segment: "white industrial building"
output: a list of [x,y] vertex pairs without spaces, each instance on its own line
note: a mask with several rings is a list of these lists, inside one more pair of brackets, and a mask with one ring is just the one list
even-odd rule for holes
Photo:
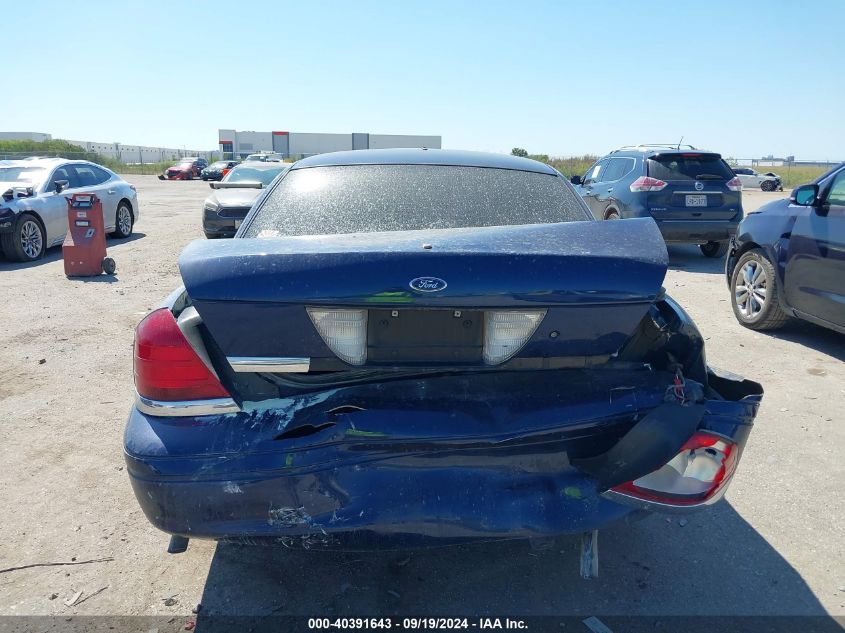
[[433,135],[396,135],[361,133],[336,134],[332,133],[310,133],[279,131],[262,132],[250,131],[238,131],[231,129],[219,129],[218,134],[220,151],[224,157],[242,158],[251,153],[262,151],[278,152],[286,157],[299,158],[327,152],[348,150],[416,147],[441,148],[441,137]]
[[[211,160],[217,157],[217,152],[213,150],[193,150],[185,148],[175,148],[133,145],[111,142],[101,142],[60,139],[80,147],[85,152],[94,152],[101,155],[118,160],[126,164],[141,163],[154,163],[175,160],[184,156],[200,156]],[[37,142],[43,142],[53,140],[52,134],[33,132],[0,132],[0,140],[29,140]]]

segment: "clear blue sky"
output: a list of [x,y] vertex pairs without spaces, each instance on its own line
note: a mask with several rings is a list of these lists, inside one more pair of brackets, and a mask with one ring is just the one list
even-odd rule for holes
[[679,140],[737,157],[792,154],[807,159],[845,159],[845,2],[804,0],[661,2],[470,1],[292,2],[254,0],[221,2],[90,1],[74,3],[34,0],[4,3],[6,75],[0,102],[0,131],[42,131],[64,138],[215,149],[218,129],[441,134],[444,147],[504,151],[520,145],[531,152],[558,155],[601,153],[622,144]]

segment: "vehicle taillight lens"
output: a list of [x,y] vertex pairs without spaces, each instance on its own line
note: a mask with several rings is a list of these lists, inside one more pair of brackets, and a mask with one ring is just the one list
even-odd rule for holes
[[730,481],[736,467],[737,459],[737,449],[734,443],[722,437],[698,430],[687,442],[676,456],[665,465],[649,474],[632,481],[616,486],[611,490],[636,498],[668,505],[681,506],[697,504],[707,500],[715,494]]
[[641,176],[632,183],[629,188],[631,192],[653,192],[660,191],[667,186],[666,182],[658,179],[646,176]]
[[307,308],[308,313],[317,330],[330,349],[342,360],[352,365],[361,365],[366,362],[367,354],[367,311],[351,309],[331,309]]
[[170,402],[231,397],[217,378],[196,353],[183,334],[170,310],[165,307],[151,312],[136,328],[134,348],[134,372],[136,389],[141,396],[154,400]]
[[492,365],[499,364],[507,360],[519,351],[536,330],[546,313],[545,309],[537,311],[486,311],[485,319],[483,358],[485,363]]
[[738,177],[734,177],[725,184],[730,190],[735,191],[742,191],[742,185],[741,181]]

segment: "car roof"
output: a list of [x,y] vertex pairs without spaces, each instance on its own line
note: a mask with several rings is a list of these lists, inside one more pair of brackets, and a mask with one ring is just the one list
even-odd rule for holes
[[247,166],[251,168],[262,169],[268,169],[280,166],[284,167],[288,167],[292,165],[291,163],[286,163],[282,161],[266,161],[256,160],[254,161],[244,161],[237,164],[237,167],[243,166]]
[[558,175],[558,172],[548,165],[529,159],[509,155],[470,151],[417,148],[400,148],[394,149],[354,150],[320,154],[295,162],[292,169],[328,166],[371,165],[433,165],[483,167],[507,169]]
[[621,156],[650,157],[662,154],[711,154],[721,156],[719,152],[688,146],[673,144],[674,145],[650,144],[648,145],[624,146],[610,152],[607,156]]

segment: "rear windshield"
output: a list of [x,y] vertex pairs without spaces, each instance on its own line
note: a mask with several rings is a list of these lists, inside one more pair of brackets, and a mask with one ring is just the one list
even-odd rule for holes
[[243,237],[256,237],[260,235],[315,235],[551,223],[591,219],[577,194],[558,176],[531,172],[491,168],[430,165],[356,165],[317,167],[290,171],[269,194]]
[[227,175],[225,179],[226,182],[260,182],[266,186],[270,184],[276,176],[288,166],[279,162],[278,166],[268,168],[244,165],[233,168]]
[[665,181],[678,180],[729,180],[734,177],[733,172],[718,154],[665,154],[652,157],[647,160],[649,176]]

